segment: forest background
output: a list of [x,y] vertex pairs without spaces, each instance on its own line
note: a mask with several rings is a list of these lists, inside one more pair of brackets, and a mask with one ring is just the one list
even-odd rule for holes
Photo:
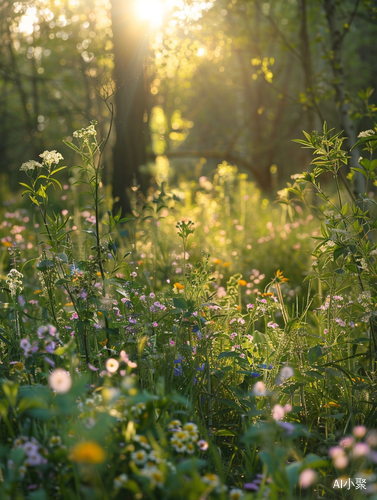
[[[130,194],[137,185],[144,194],[163,181],[175,182],[209,175],[222,160],[238,166],[268,198],[289,181],[291,175],[306,168],[310,157],[290,141],[306,130],[320,129],[324,120],[347,136],[354,145],[358,131],[371,127],[372,123],[364,114],[364,102],[376,79],[376,6],[373,1],[297,0],[263,2],[258,0],[240,1],[152,0],[37,0],[29,2],[3,1],[0,7],[0,114],[0,167],[2,188],[16,190],[20,179],[19,166],[29,159],[37,159],[41,151],[56,148],[62,138],[70,141],[72,132],[96,118],[100,137],[106,137],[113,122],[103,161],[103,183],[111,186],[116,206],[131,212]],[[356,166],[360,153],[355,149],[351,161]],[[62,146],[67,160],[73,152]]]

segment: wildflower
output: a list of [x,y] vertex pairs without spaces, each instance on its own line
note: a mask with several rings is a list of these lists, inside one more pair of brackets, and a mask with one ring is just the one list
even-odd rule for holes
[[20,169],[20,171],[26,171],[24,172],[33,171],[37,167],[42,167],[42,165],[40,163],[33,160],[30,160],[30,161],[23,163]]
[[367,456],[370,451],[370,450],[369,446],[365,443],[358,442],[360,443],[356,443],[353,449],[353,456],[357,458],[359,457],[366,456]]
[[161,487],[164,483],[164,477],[162,472],[156,467],[148,467],[144,469],[141,472],[142,475],[148,477],[153,485]]
[[174,284],[174,288],[176,288],[178,290],[183,290],[185,288],[183,284],[182,286],[182,284],[178,282]]
[[276,273],[277,282],[280,283],[286,282],[290,280],[289,279],[284,277],[282,271],[278,270]]
[[155,329],[156,328],[158,327],[158,323],[157,322],[153,322],[152,325]]
[[254,304],[249,303],[249,304],[246,305],[246,309],[248,310],[254,308]]
[[60,446],[62,443],[60,436],[52,436],[49,441],[49,445],[52,446]]
[[229,499],[232,500],[242,500],[244,497],[244,493],[242,490],[238,489],[231,489],[229,493]]
[[268,321],[267,327],[269,327],[273,329],[276,329],[278,326],[279,325],[271,321],[269,323]]
[[361,425],[357,426],[355,426],[353,430],[353,435],[357,438],[363,438],[365,435],[367,430],[365,426]]
[[203,440],[199,440],[197,443],[198,446],[201,451],[205,451],[207,450],[209,446],[208,442],[202,439]]
[[301,473],[299,479],[299,483],[301,487],[302,488],[306,489],[310,487],[316,480],[317,476],[316,472],[312,469],[304,469]]
[[342,438],[339,443],[339,446],[343,448],[349,448],[353,445],[355,440],[354,439],[352,436],[347,436],[343,438]]
[[281,371],[280,374],[280,376],[284,379],[288,379],[294,375],[294,372],[292,368],[288,366],[284,366]]
[[265,384],[261,381],[258,382],[257,381],[253,388],[253,392],[254,396],[261,397],[266,395],[266,389]]
[[230,265],[230,262],[224,262],[222,265],[222,267],[226,268],[227,267]]
[[124,487],[128,480],[128,478],[127,474],[123,473],[122,474],[114,478],[114,487],[116,488],[120,488]]
[[133,441],[138,443],[144,448],[148,450],[151,448],[146,437],[142,435],[136,435],[133,437]]
[[59,393],[67,393],[70,389],[72,385],[72,381],[69,373],[61,368],[56,368],[58,369],[53,370],[49,378],[49,384],[52,389]]
[[215,488],[219,486],[220,486],[220,481],[219,477],[215,474],[211,473],[207,473],[202,477],[202,481],[207,484]]
[[116,360],[112,358],[108,358],[106,362],[106,368],[109,373],[114,373],[118,370],[119,366],[119,362]]
[[369,130],[363,131],[359,133],[358,138],[364,138],[374,136],[376,135],[376,132],[374,130],[370,129]]
[[104,462],[106,456],[104,450],[97,442],[93,441],[87,441],[80,443],[76,444],[71,450],[70,459],[75,462],[81,463],[92,464],[99,464]]
[[174,420],[170,422],[167,427],[169,431],[170,430],[176,429],[178,428],[182,425],[180,420]]
[[48,169],[50,169],[52,164],[57,164],[62,160],[64,159],[62,155],[55,150],[49,151],[45,151],[39,155],[42,159],[43,163],[47,165]]
[[13,298],[17,296],[16,295],[22,291],[23,287],[22,280],[23,276],[24,275],[15,269],[12,269],[7,276],[6,283],[7,285],[8,283],[12,299]]
[[276,404],[273,409],[273,411],[272,416],[274,420],[278,421],[283,419],[285,414],[285,410],[284,409],[280,404]]
[[140,450],[136,451],[131,454],[131,458],[135,461],[135,463],[139,465],[143,465],[146,461],[148,457],[147,454],[144,450]]
[[239,286],[246,286],[247,282],[245,280],[241,279],[238,281]]

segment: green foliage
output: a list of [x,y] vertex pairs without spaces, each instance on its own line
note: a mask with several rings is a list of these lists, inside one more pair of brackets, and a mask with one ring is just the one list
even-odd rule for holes
[[[50,203],[52,164],[24,168],[29,176],[27,191],[44,224],[42,250],[36,258],[33,245],[18,252],[14,242],[3,295],[0,332],[1,368],[0,406],[2,445],[0,449],[0,494],[7,500],[91,498],[210,499],[310,498],[319,492],[341,498],[344,492],[335,482],[344,473],[353,481],[367,480],[367,496],[374,499],[376,438],[375,363],[375,246],[371,238],[376,225],[366,197],[344,203],[337,177],[347,155],[341,150],[342,138],[325,127],[322,135],[308,133],[302,144],[315,150],[315,173],[305,173],[283,193],[287,196],[279,217],[296,214],[300,221],[280,224],[291,236],[272,236],[278,223],[263,219],[266,204],[250,182],[232,166],[222,163],[211,180],[203,178],[190,194],[198,203],[183,205],[181,193],[162,186],[130,219],[108,213],[100,187],[100,143],[96,142],[94,124],[73,134],[78,143],[66,144],[82,157],[83,166],[74,168],[74,186],[80,189],[87,226],[78,215],[50,216]],[[281,254],[292,251],[294,236],[311,223],[312,217],[303,219],[303,210],[288,194],[305,202],[308,191],[303,185],[309,182],[325,205],[313,207],[321,219],[321,229],[315,233],[314,263],[303,267],[309,287],[305,296],[300,288],[290,293],[301,277]],[[330,171],[338,188],[337,201],[320,186],[319,177]],[[271,268],[266,280],[247,258],[253,248],[255,261]],[[270,238],[258,243],[259,230],[267,227]],[[195,252],[197,248],[215,250],[215,258]],[[352,499],[364,498],[363,491],[352,489]],[[269,264],[277,241],[279,258]],[[10,243],[5,225],[3,243]],[[182,268],[167,264],[183,262]],[[229,225],[229,215],[238,218]]]

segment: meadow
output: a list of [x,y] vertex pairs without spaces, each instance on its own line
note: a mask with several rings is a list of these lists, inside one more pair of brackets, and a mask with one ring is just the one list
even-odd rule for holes
[[[156,186],[145,199],[134,189],[131,216],[113,212],[111,194],[101,179],[102,144],[97,138],[96,123],[75,132],[72,141],[21,165],[23,197],[8,198],[3,185],[0,230],[0,361],[0,498],[6,500],[105,500],[136,499],[170,500],[332,499],[377,499],[376,301],[377,247],[375,241],[376,203],[369,191],[376,178],[377,160],[372,160],[377,143],[376,129],[360,134],[358,145],[365,153],[348,177],[359,174],[365,179],[365,193],[357,197],[343,185],[340,171],[348,161],[341,136],[324,127],[320,133],[305,134],[299,145],[313,150],[313,165],[278,193],[277,201],[264,198],[251,180],[234,166],[222,162],[211,174],[202,175],[200,161],[195,178],[169,180],[169,165],[161,161],[155,168]],[[68,147],[75,151],[80,166],[65,165],[63,156]]]

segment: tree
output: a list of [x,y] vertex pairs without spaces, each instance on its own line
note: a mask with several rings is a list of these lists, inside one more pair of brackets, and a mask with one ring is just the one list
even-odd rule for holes
[[121,206],[125,212],[132,212],[130,191],[139,184],[145,193],[148,183],[147,175],[140,172],[140,166],[147,164],[147,148],[150,142],[148,124],[150,105],[148,101],[149,92],[146,74],[146,60],[149,50],[149,39],[147,29],[147,24],[135,19],[135,0],[112,0],[112,21],[114,64],[113,75],[116,87],[115,98],[115,117],[114,122],[116,134],[116,140],[113,150],[113,194],[115,201],[115,211]]

